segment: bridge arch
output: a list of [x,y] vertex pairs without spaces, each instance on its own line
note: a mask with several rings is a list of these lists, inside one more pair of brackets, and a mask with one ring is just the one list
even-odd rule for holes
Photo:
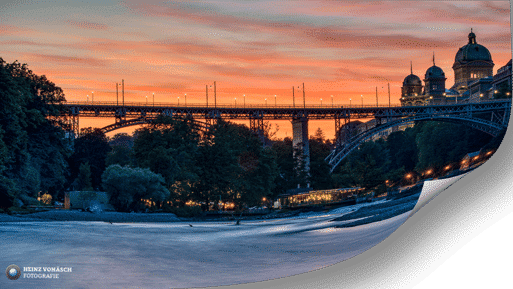
[[[133,126],[147,124],[149,124],[158,118],[154,117],[140,117],[142,118],[131,119],[123,121],[120,121],[102,128],[101,129],[102,132],[105,133],[111,132],[122,128]],[[211,126],[207,123],[193,119],[192,120],[201,130],[205,130],[209,128]]]
[[496,123],[491,121],[460,115],[434,115],[430,116],[426,115],[415,116],[397,119],[372,128],[354,137],[342,147],[335,149],[326,159],[331,167],[330,172],[333,172],[343,159],[347,157],[352,151],[371,138],[375,135],[387,129],[407,123],[415,121],[439,121],[462,124],[473,128],[488,134],[494,137],[498,135],[503,128],[507,127],[507,121],[503,123]]

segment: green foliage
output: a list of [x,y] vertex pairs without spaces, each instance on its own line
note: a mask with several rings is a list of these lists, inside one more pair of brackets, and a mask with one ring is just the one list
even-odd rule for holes
[[[283,140],[278,140],[273,142],[272,150],[276,156],[276,160],[278,169],[278,174],[275,181],[275,187],[273,191],[273,197],[283,193],[287,190],[297,188],[298,185],[305,188],[309,180],[308,173],[305,167],[305,162],[302,156],[301,150],[293,147],[291,138],[286,138]],[[315,153],[316,155],[315,143],[314,146],[314,167],[316,160]],[[311,172],[316,173],[311,170]]]
[[155,202],[162,202],[168,197],[169,192],[164,186],[165,180],[161,175],[154,173],[148,169],[124,167],[117,165],[110,165],[102,175],[103,187],[109,195],[109,201],[117,211],[137,211],[143,209],[142,199],[150,199]]
[[314,136],[310,138],[309,142],[310,150],[310,176],[311,186],[317,190],[325,189],[329,189],[333,188],[333,180],[330,171],[331,168],[325,160],[325,158],[329,155],[331,147],[331,143],[325,139],[324,133],[319,127]]
[[93,189],[91,179],[91,173],[90,166],[88,162],[81,164],[79,170],[79,174],[75,182],[77,187],[76,189],[79,190],[88,191],[92,191]]
[[378,141],[374,142],[367,142],[363,144],[351,154],[347,158],[341,168],[341,173],[336,176],[337,180],[341,187],[357,186],[367,188],[373,188],[383,183],[387,180],[390,167],[390,159],[384,141]]
[[268,148],[264,148],[258,137],[251,132],[246,126],[234,124],[222,121],[218,121],[205,136],[200,148],[197,163],[199,170],[199,177],[193,188],[195,199],[207,203],[212,200],[218,200],[220,195],[223,201],[234,202],[237,208],[260,204],[263,197],[270,195],[278,172],[276,164],[275,154]]
[[461,161],[465,154],[479,150],[492,139],[486,134],[463,125],[439,122],[422,122],[417,125],[416,145],[418,150],[418,160],[414,169],[420,172],[430,168],[440,169],[447,164]]
[[73,180],[77,178],[80,170],[80,165],[83,163],[89,163],[91,174],[92,187],[95,189],[100,188],[101,184],[101,177],[106,167],[105,162],[106,158],[111,149],[109,145],[108,140],[104,133],[99,129],[86,128],[82,129],[80,137],[75,140],[74,145],[74,151],[69,159],[70,169],[70,180]]
[[134,164],[132,148],[134,144],[134,138],[126,133],[118,133],[108,140],[112,150],[108,154],[106,160],[106,167],[114,164],[118,164],[122,166],[125,166]]
[[0,193],[1,207],[10,206],[14,197],[24,194],[33,194],[40,191],[55,193],[63,188],[67,164],[64,160],[69,153],[67,149],[67,143],[61,128],[64,124],[63,119],[55,118],[64,107],[60,104],[65,101],[63,91],[44,76],[35,75],[26,65],[16,62],[9,64],[0,58]]

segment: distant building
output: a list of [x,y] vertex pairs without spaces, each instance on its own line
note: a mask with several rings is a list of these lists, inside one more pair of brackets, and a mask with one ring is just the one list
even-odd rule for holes
[[491,96],[492,88],[493,77],[486,77],[474,81],[469,84],[468,88],[469,96],[469,101],[475,101],[491,99],[494,96],[492,94]]
[[455,82],[451,89],[456,91],[460,94],[467,90],[470,83],[476,80],[487,77],[493,76],[493,70],[494,64],[489,50],[485,47],[477,43],[476,36],[472,31],[468,36],[469,41],[468,44],[460,48],[457,52],[453,66]]
[[468,37],[468,43],[460,48],[455,55],[455,60],[452,67],[454,72],[455,84],[450,88],[446,89],[446,77],[444,71],[439,67],[435,65],[435,58],[433,54],[433,66],[427,69],[424,80],[424,87],[418,76],[414,75],[411,67],[411,74],[404,78],[401,96],[401,104],[404,106],[437,104],[454,103],[461,101],[473,101],[492,98],[493,91],[495,88],[494,84],[508,80],[511,85],[511,61],[509,64],[509,71],[507,67],[497,73],[502,76],[495,78],[493,75],[493,70],[494,64],[489,50],[484,46],[477,43],[475,35],[472,30]]
[[510,58],[510,61],[504,66],[498,69],[497,74],[493,76],[492,87],[492,93],[493,95],[497,94],[502,87],[506,87],[510,89],[511,89],[512,85],[512,61]]

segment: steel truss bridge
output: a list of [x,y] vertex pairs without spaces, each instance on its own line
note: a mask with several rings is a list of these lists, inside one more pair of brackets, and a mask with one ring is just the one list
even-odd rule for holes
[[[466,125],[494,136],[507,126],[511,109],[511,99],[465,103],[419,106],[360,106],[356,107],[312,106],[295,107],[287,106],[229,106],[215,107],[203,105],[175,106],[169,104],[127,103],[120,105],[116,103],[100,102],[69,102],[65,103],[69,129],[75,136],[79,136],[79,117],[95,117],[114,118],[114,123],[103,128],[102,131],[108,132],[125,127],[150,123],[160,115],[172,117],[191,117],[195,120],[204,120],[207,126],[211,125],[218,119],[250,120],[250,130],[262,135],[265,120],[291,120],[293,125],[293,145],[302,145],[304,155],[309,157],[308,134],[308,120],[334,120],[337,138],[336,147],[326,159],[331,166],[333,171],[336,167],[347,155],[361,144],[381,132],[393,127],[416,121],[425,121],[432,120],[458,123]],[[353,120],[375,118],[375,125],[356,135],[347,131],[340,138],[342,132],[349,129],[348,123]]]

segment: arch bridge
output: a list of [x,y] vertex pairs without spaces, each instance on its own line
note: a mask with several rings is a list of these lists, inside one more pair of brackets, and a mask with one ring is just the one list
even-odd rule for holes
[[[172,117],[191,117],[196,121],[203,120],[203,126],[207,127],[219,119],[228,119],[249,120],[251,129],[262,136],[265,120],[291,120],[293,128],[293,146],[300,146],[309,164],[308,120],[334,120],[337,139],[335,148],[326,159],[331,166],[333,171],[337,166],[350,152],[375,135],[394,127],[417,121],[426,121],[431,120],[453,122],[464,124],[494,136],[498,135],[501,130],[507,126],[511,108],[511,99],[464,103],[415,106],[352,106],[348,107],[324,106],[235,106],[223,105],[223,107],[202,105],[176,106],[169,104],[127,103],[120,105],[116,103],[100,102],[68,102],[64,104],[70,130],[74,136],[79,136],[79,117],[101,117],[114,118],[114,123],[101,129],[106,133],[124,127],[149,123],[160,115]],[[374,124],[356,135],[350,132],[350,122],[357,119],[374,119]]]

